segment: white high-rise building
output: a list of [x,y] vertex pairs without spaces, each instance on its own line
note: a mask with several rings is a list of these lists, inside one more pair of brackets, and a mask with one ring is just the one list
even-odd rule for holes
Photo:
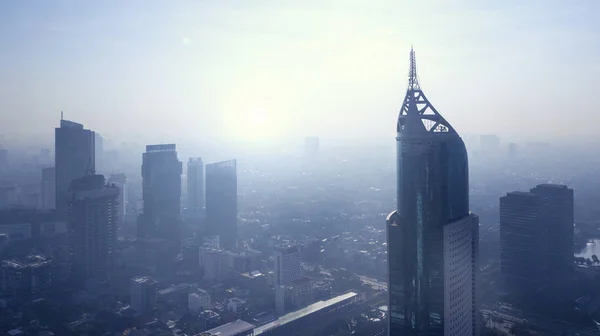
[[198,289],[188,295],[188,308],[193,311],[197,313],[207,310],[212,308],[211,301],[211,297],[209,293],[202,289]]

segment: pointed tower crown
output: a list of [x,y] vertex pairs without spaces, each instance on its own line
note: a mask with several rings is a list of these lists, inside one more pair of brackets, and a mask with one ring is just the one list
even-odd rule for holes
[[411,46],[410,57],[410,64],[408,78],[408,86],[405,98],[402,105],[398,120],[397,127],[398,136],[410,136],[425,137],[441,135],[458,135],[453,128],[441,115],[428,100],[421,89],[418,79],[417,73],[415,53]]

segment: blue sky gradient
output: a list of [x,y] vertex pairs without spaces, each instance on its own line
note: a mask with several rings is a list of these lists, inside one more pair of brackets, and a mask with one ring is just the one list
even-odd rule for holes
[[173,134],[187,138],[216,137],[251,137],[313,134],[336,137],[394,136],[396,118],[405,89],[410,45],[415,47],[421,85],[432,102],[460,133],[491,133],[531,137],[574,136],[597,137],[595,124],[599,116],[600,34],[600,1],[488,1],[308,0],[150,1],[132,0],[74,1],[0,1],[0,102],[2,133],[9,135],[51,133],[63,109],[67,117],[109,136],[125,138],[139,136],[161,139]]

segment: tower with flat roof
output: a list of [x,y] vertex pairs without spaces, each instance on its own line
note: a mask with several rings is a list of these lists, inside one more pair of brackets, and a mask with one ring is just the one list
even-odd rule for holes
[[236,160],[230,160],[206,165],[206,217],[208,236],[219,236],[220,245],[223,249],[232,250],[236,248],[237,244],[237,217],[238,213],[237,200],[237,183]]
[[55,181],[56,203],[56,207],[59,211],[64,212],[68,209],[69,203],[69,189],[72,181],[82,177],[90,173],[95,173],[95,134],[92,130],[85,129],[83,125],[72,121],[61,119],[59,127],[55,129],[55,170],[56,176]]

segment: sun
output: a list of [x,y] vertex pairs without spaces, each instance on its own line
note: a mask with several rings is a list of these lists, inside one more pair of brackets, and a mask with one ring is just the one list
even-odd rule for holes
[[236,127],[239,131],[239,135],[245,138],[258,139],[270,137],[274,136],[277,129],[277,126],[273,119],[272,115],[263,107],[253,107],[242,110],[244,111],[241,120],[241,124]]

